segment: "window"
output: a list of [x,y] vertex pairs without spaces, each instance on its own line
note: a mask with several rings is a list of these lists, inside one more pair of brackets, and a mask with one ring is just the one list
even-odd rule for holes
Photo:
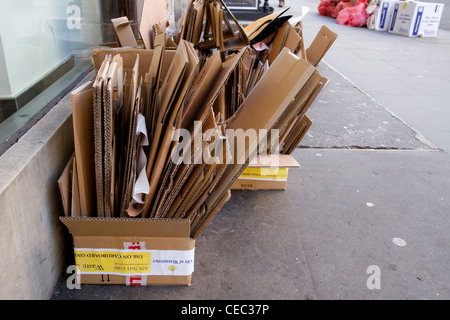
[[91,57],[93,48],[103,43],[116,41],[110,19],[124,15],[137,22],[137,8],[143,0],[1,0],[0,5],[0,154],[4,153],[13,144],[35,123],[63,97],[73,89],[92,69]]

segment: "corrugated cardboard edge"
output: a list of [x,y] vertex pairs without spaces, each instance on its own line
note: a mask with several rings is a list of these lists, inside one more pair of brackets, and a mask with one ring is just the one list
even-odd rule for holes
[[116,218],[112,218],[60,217],[61,222],[65,225],[74,236],[131,236],[154,237],[176,237],[189,238],[190,230],[190,224],[189,220],[181,219],[168,219]]
[[[266,168],[270,167],[291,168],[299,168],[300,165],[295,158],[290,155],[274,154],[270,155],[259,155],[250,162],[248,166],[250,168]],[[272,165],[276,163],[276,166]]]

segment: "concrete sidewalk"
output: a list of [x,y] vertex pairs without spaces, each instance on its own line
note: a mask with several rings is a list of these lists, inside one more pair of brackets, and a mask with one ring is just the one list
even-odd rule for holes
[[[309,0],[298,1],[286,0],[292,15],[300,14],[302,4],[312,9],[304,21],[306,43],[310,42],[322,25],[326,25],[340,36],[319,67],[319,71],[330,79],[330,85],[312,110],[308,113],[314,124],[301,146],[294,154],[303,168],[290,171],[287,191],[233,192],[232,198],[197,241],[195,270],[191,287],[155,287],[83,286],[81,290],[68,290],[63,277],[58,284],[53,299],[310,299],[450,299],[450,194],[450,156],[449,104],[450,82],[450,32],[441,29],[437,38],[414,39],[365,29],[337,25],[333,19],[317,15],[317,1]],[[377,266],[380,271],[380,289],[368,289],[369,266]],[[277,9],[277,0],[269,3]]]

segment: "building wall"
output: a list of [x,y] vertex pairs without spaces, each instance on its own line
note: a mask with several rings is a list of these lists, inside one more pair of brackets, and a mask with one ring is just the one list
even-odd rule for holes
[[70,97],[66,97],[56,106],[0,158],[0,253],[2,257],[0,261],[0,299],[50,299],[58,277],[62,275],[65,259],[68,232],[59,220],[59,216],[63,214],[57,181],[74,150]]

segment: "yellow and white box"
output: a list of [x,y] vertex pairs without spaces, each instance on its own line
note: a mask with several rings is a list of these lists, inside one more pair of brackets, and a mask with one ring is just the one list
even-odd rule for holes
[[[235,182],[232,186],[231,190],[286,190],[288,181],[289,168],[299,168],[300,166],[298,162],[290,155],[270,155],[268,156],[260,156],[254,160]],[[272,158],[276,156],[277,158],[275,162],[268,158]]]
[[153,285],[190,285],[194,269],[195,247],[195,239],[190,239],[190,222],[186,220],[160,220],[138,219],[101,218],[75,218],[61,217],[61,221],[67,226],[73,237],[75,264],[81,284],[118,284],[138,286]]

